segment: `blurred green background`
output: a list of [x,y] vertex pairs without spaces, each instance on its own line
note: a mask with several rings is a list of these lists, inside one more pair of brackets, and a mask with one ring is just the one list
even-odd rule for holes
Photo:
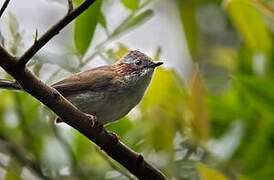
[[[162,32],[171,32],[175,38],[184,40],[176,42],[165,37],[165,33],[158,37],[137,37],[145,45],[153,39],[166,38],[165,46],[153,43],[156,48],[142,51],[157,60],[164,59],[166,66],[158,68],[142,102],[125,117],[117,122],[105,127],[118,134],[123,142],[134,150],[143,154],[146,159],[157,167],[172,180],[241,180],[274,179],[274,45],[274,0],[102,0],[98,0],[69,27],[70,43],[61,43],[62,47],[58,49],[59,54],[45,52],[46,56],[38,53],[29,65],[35,74],[50,84],[65,76],[100,64],[113,63],[135,47],[125,41],[119,42],[125,37],[145,27],[153,34],[155,29],[163,29]],[[136,179],[122,167],[111,159],[87,139],[76,131],[65,125],[55,125],[53,121],[55,115],[43,105],[26,93],[0,90],[0,180],[65,179],[107,179],[111,180]],[[9,12],[5,17],[5,23],[1,24],[0,38],[2,45],[15,55],[21,54],[29,45],[24,39],[28,26],[23,27],[17,16]],[[158,16],[155,10],[159,7],[166,7],[157,11],[167,12],[158,19],[161,25],[162,21],[169,22],[168,26],[155,26],[150,29],[145,25]],[[66,1],[43,0],[46,4],[57,3],[66,11],[67,5]],[[186,53],[174,59],[167,54],[173,50]],[[121,20],[115,26],[111,23],[108,12],[111,8],[113,18]],[[1,78],[12,78],[1,70]],[[79,5],[82,0],[74,0],[75,6]],[[96,37],[104,34],[101,42]],[[175,16],[168,16],[169,12]],[[188,67],[181,65],[188,63]],[[27,39],[32,41],[35,37]]]

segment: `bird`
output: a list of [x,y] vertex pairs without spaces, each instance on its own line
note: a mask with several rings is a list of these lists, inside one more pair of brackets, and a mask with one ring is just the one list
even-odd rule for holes
[[[102,126],[120,119],[123,117],[141,101],[151,81],[155,68],[163,64],[163,62],[155,61],[150,57],[140,51],[134,50],[131,51],[114,64],[106,65],[94,68],[74,74],[58,82],[51,85],[55,89],[80,110],[88,115],[96,118],[96,122]],[[9,81],[0,81],[0,88],[10,89],[23,90],[18,83]],[[61,118],[57,117],[55,121],[57,123],[63,122]]]

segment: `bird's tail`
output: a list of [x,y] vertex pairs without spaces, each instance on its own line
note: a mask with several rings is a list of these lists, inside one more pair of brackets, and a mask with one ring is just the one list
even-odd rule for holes
[[15,81],[0,79],[0,89],[4,89],[15,90],[23,90],[19,83],[18,83]]

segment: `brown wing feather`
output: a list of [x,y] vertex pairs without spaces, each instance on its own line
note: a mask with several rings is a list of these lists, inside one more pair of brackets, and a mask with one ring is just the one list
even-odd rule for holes
[[114,68],[111,66],[102,66],[100,67],[99,67],[82,72],[74,74],[69,77],[62,80],[52,85],[52,87],[59,91],[63,96],[69,95],[78,91],[89,90],[95,90],[101,88],[105,88],[108,86],[113,84],[115,80],[114,78],[116,73]]

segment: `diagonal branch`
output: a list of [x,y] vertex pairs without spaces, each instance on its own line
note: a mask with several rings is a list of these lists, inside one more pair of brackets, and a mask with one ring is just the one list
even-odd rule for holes
[[11,0],[5,0],[5,1],[1,9],[0,10],[0,19],[3,13],[7,7],[10,1]]
[[73,9],[73,4],[72,0],[68,0],[68,13],[70,13]]
[[61,30],[78,16],[84,11],[91,5],[96,1],[94,0],[86,0],[81,4],[74,10],[71,9],[72,5],[73,4],[69,3],[69,10],[65,17],[63,18],[49,29],[43,36],[36,41],[34,43],[19,59],[19,65],[23,65],[23,66],[28,63],[28,62],[44,45],[52,38],[60,32],[60,30]]
[[17,66],[17,61],[11,56],[7,56],[3,50],[3,48],[0,48],[0,66],[16,79],[20,84],[24,90],[33,96],[48,107],[64,120],[64,122],[71,126],[80,132],[96,144],[103,150],[111,157],[122,165],[126,168],[133,174],[140,179],[145,180],[149,180],[153,179],[158,180],[166,180],[167,178],[158,170],[144,160],[143,156],[138,154],[130,149],[116,138],[110,133],[105,130],[101,127],[97,126],[92,126],[89,118],[61,95],[58,91],[44,83],[33,74],[29,69],[24,66]]

